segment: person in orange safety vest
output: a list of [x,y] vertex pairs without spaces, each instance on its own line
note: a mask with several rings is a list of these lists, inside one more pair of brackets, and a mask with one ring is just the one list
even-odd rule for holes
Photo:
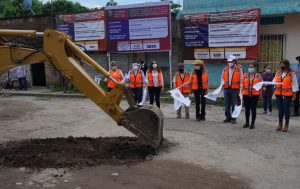
[[[117,68],[116,61],[111,61],[111,70],[109,71],[110,75],[115,81],[119,83],[123,81],[124,76],[121,70]],[[106,79],[107,83],[108,91],[109,93],[115,86],[115,82],[108,78]]]
[[[279,110],[278,112],[279,122],[278,126],[276,130],[279,131],[287,132],[288,131],[290,116],[290,107],[292,100],[296,93],[299,89],[297,78],[294,71],[291,70],[289,60],[283,59],[280,63],[280,70],[278,70],[273,80],[274,82],[283,83],[280,85],[275,85],[275,93],[277,104],[277,106]],[[285,117],[285,123],[283,127],[283,124],[283,117]]]
[[[184,70],[184,65],[183,63],[179,63],[178,66],[178,70],[175,74],[173,80],[173,84],[174,88],[178,88],[178,86],[180,91],[184,97],[188,97],[191,92],[191,87],[190,83],[191,73],[187,71]],[[185,107],[185,119],[189,119],[189,107],[183,105],[181,105]],[[180,119],[181,117],[181,106],[177,111],[177,118]]]
[[143,88],[146,88],[145,76],[143,71],[140,69],[140,65],[137,63],[133,63],[132,66],[132,70],[130,70],[128,74],[129,80],[129,87],[132,92],[137,103],[138,103],[142,102],[143,92]]
[[[259,98],[261,91],[256,91],[253,87],[255,84],[262,81],[261,75],[258,73],[256,73],[256,68],[255,64],[251,63],[248,67],[248,73],[245,73],[243,77],[243,87],[242,91],[245,109],[245,116],[246,122],[243,127],[243,128],[247,128],[254,129],[255,127],[256,114],[257,106]],[[251,124],[249,124],[250,112],[251,110],[251,117],[252,115]]]
[[[204,96],[207,94],[208,90],[208,72],[205,68],[205,64],[203,60],[195,60],[194,65],[194,69],[192,73],[191,80],[191,85],[194,95],[195,99],[196,117],[197,121],[203,121],[207,120],[205,118],[206,113],[205,110],[206,103],[206,99]],[[200,111],[200,102],[201,104],[201,114]]]
[[227,65],[223,70],[221,77],[221,81],[224,82],[224,91],[225,109],[225,113],[226,119],[222,122],[225,123],[229,123],[236,124],[236,118],[232,118],[232,112],[237,104],[239,92],[242,86],[243,82],[242,83],[243,77],[243,72],[242,67],[241,65],[237,63],[237,59],[235,56],[231,55],[227,58],[228,67]]
[[146,81],[149,93],[150,99],[150,104],[153,104],[154,100],[154,96],[155,98],[157,108],[158,107],[160,107],[160,94],[162,89],[164,85],[163,75],[161,70],[158,66],[158,61],[153,61],[150,65],[150,66],[146,73]]

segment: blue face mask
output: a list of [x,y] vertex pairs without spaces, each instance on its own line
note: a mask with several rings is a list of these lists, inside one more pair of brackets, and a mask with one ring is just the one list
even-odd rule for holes
[[248,72],[251,73],[253,73],[255,71],[254,68],[248,68]]

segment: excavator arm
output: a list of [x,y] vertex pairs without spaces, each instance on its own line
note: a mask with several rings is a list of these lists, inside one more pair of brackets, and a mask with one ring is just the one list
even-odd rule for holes
[[[82,65],[84,63],[105,77],[111,78],[109,73],[86,54],[74,43],[68,35],[54,30],[48,29],[41,33],[31,30],[0,30],[0,75],[6,72],[10,69],[19,65],[28,64],[33,64],[43,62],[49,62],[77,88],[95,103],[99,107],[121,126],[126,128],[138,137],[146,144],[150,145],[154,148],[158,148],[162,142],[163,136],[163,115],[160,109],[153,106],[148,106],[138,107],[134,100],[127,84],[123,83],[116,83],[115,88],[109,93],[102,89],[85,70]],[[37,50],[29,48],[24,48],[8,42],[7,38],[20,37],[28,37],[33,38],[43,36],[43,50]],[[120,103],[123,96],[126,96],[129,106],[125,111],[120,107]]]

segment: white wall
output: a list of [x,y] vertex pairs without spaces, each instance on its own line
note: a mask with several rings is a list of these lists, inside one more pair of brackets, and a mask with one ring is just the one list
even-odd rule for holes
[[286,14],[288,15],[284,15],[284,24],[266,25],[261,25],[261,34],[286,34],[286,49],[285,58],[289,60],[290,60],[291,63],[295,63],[297,62],[295,59],[296,56],[300,56],[300,14]]

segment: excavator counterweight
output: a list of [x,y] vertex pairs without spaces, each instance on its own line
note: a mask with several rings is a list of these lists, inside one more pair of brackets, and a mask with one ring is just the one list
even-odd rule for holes
[[[4,30],[0,29],[0,55],[1,59],[0,64],[0,75],[6,72],[10,69],[17,66],[25,64],[33,64],[43,62],[49,62],[78,89],[94,102],[98,106],[114,120],[118,123],[117,124],[124,127],[141,139],[144,143],[151,146],[156,149],[160,147],[163,139],[163,123],[164,119],[162,111],[158,108],[153,106],[147,106],[139,107],[134,100],[127,84],[123,83],[116,83],[116,87],[109,93],[99,86],[85,70],[83,65],[87,65],[100,74],[107,78],[111,77],[109,73],[85,53],[71,40],[70,36],[54,30],[48,29],[44,31],[44,33],[31,30]],[[10,38],[27,37],[39,37],[43,35],[43,50],[37,50],[33,48],[24,48],[22,44],[12,44]],[[129,106],[125,111],[120,107],[120,103],[123,96],[126,96]]]

